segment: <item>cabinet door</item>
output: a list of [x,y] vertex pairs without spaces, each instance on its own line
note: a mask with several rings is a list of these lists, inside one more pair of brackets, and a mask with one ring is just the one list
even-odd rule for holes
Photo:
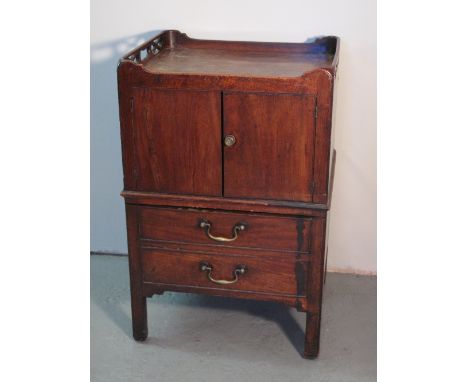
[[142,191],[203,195],[222,195],[222,151],[220,146],[221,138],[221,96],[219,92],[197,91],[159,90],[138,88],[133,92],[134,150],[134,170],[136,177],[136,189]]
[[[314,95],[290,94],[232,93],[224,93],[224,128],[223,132],[225,144],[224,149],[224,196],[237,197],[302,201],[312,202],[313,186],[314,136],[315,130],[314,121],[315,99]],[[226,140],[228,135],[233,135],[235,142],[231,141]]]

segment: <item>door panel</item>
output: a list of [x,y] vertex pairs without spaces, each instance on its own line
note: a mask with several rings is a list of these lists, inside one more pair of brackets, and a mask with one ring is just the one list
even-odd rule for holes
[[154,89],[136,88],[133,93],[134,101],[134,138],[135,150],[134,169],[137,178],[136,185],[137,190],[144,191],[201,195],[214,195],[218,196],[222,194],[222,154],[220,146],[221,138],[221,101],[219,92],[203,91],[155,90]]
[[223,103],[224,107],[224,136],[233,135],[236,141],[231,147],[224,146],[224,196],[301,201],[312,202],[314,138],[315,131],[314,118],[315,97],[311,95],[293,94],[284,94],[236,93],[224,93]]

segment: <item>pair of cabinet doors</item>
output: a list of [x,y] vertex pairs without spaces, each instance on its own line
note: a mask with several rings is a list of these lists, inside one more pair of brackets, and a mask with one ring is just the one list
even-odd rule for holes
[[[139,191],[195,195],[286,200],[310,202],[312,197],[315,126],[315,96],[311,94],[281,94],[182,90],[158,90],[146,88],[134,88],[132,93],[132,133],[134,148],[133,168],[134,186]],[[229,146],[224,143],[227,135],[232,136]]]

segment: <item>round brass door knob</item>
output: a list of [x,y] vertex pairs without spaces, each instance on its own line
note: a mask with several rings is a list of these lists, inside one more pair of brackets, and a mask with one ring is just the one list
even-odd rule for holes
[[224,138],[224,142],[225,146],[229,147],[233,146],[236,142],[236,138],[232,135],[226,135]]

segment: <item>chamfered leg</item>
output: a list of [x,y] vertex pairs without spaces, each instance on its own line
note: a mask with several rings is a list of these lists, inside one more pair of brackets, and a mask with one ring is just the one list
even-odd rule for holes
[[139,341],[143,341],[147,338],[148,334],[147,319],[147,312],[146,297],[135,295],[133,292],[131,298],[132,320],[133,336],[135,340]]
[[143,341],[148,337],[147,318],[147,309],[146,296],[143,295],[142,290],[141,263],[140,255],[138,245],[138,233],[137,210],[138,207],[134,205],[126,204],[127,231],[129,258],[130,282],[132,320],[133,336],[136,341]]
[[304,347],[304,358],[317,358],[319,351],[320,331],[321,311],[324,276],[324,267],[326,243],[326,219],[322,218],[320,219],[314,219],[312,223],[312,242],[311,248],[312,256],[309,264],[308,293],[308,306],[306,316],[305,344]]
[[320,314],[316,314],[307,312],[306,317],[305,345],[304,346],[304,358],[312,359],[317,357],[319,352],[320,322]]

